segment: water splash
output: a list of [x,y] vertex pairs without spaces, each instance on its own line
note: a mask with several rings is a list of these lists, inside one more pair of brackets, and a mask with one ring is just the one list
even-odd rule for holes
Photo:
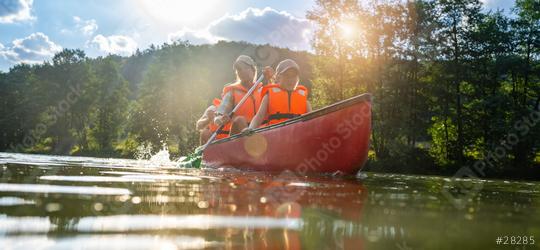
[[147,160],[151,158],[152,156],[152,150],[153,146],[152,143],[148,142],[150,143],[143,143],[137,147],[135,154],[135,159],[140,160]]
[[169,167],[176,166],[176,161],[172,161],[168,147],[164,142],[161,149],[155,154],[152,153],[153,145],[152,143],[143,143],[137,148],[137,152],[135,154],[135,158],[139,161],[139,165],[145,167],[154,167],[152,168],[161,167]]
[[159,152],[151,156],[149,160],[152,164],[156,164],[161,166],[166,165],[174,164],[170,159],[170,154],[166,146],[164,146]]

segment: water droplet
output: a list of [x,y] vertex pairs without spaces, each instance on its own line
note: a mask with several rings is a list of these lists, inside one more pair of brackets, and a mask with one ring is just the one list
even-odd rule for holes
[[127,195],[124,195],[117,197],[117,200],[121,202],[126,202],[129,198],[131,196]]
[[344,173],[343,172],[338,170],[339,171],[334,171],[336,172],[332,173],[332,177],[340,177],[344,176]]
[[134,197],[133,197],[131,201],[132,201],[133,204],[139,204],[141,202],[141,198],[136,196]]
[[93,207],[95,211],[99,211],[98,212],[102,210],[103,210],[103,204],[98,202],[96,203],[95,203]]
[[45,208],[47,212],[55,212],[61,210],[62,207],[61,204],[57,203],[48,203]]
[[199,201],[197,204],[198,207],[201,208],[208,208],[209,204],[207,201]]

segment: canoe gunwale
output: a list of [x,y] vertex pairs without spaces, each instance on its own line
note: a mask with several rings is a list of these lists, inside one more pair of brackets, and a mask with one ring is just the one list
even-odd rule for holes
[[287,120],[287,121],[275,124],[265,127],[255,129],[250,133],[241,133],[222,139],[216,140],[209,145],[224,143],[239,138],[261,132],[269,130],[275,129],[295,123],[307,121],[330,113],[335,112],[340,110],[357,104],[363,102],[371,102],[373,96],[369,93],[365,93],[330,105],[325,107],[302,115],[298,117]]

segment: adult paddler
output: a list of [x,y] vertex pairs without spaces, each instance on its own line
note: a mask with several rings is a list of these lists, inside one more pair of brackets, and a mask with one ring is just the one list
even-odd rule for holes
[[308,90],[299,83],[299,77],[300,69],[297,63],[289,58],[279,63],[276,69],[276,84],[270,84],[264,87],[261,92],[262,99],[260,108],[246,131],[257,128],[261,126],[266,126],[282,122],[312,111],[311,105],[307,98],[308,96]]
[[249,124],[259,108],[261,96],[262,84],[259,83],[258,87],[238,109],[232,117],[228,117],[228,113],[235,107],[254,84],[257,74],[257,68],[253,59],[245,55],[240,55],[235,61],[233,65],[237,78],[237,82],[224,86],[222,94],[222,101],[219,107],[217,108],[214,122],[218,127],[222,124],[226,124],[223,130],[229,131],[230,136],[241,132],[244,128],[248,127]]

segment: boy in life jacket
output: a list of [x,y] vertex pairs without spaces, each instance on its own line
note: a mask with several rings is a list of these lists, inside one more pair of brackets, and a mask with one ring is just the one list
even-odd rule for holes
[[236,60],[233,65],[235,71],[237,76],[237,81],[224,87],[222,95],[222,101],[216,112],[216,116],[214,120],[215,124],[219,126],[225,124],[224,130],[228,132],[232,135],[239,133],[248,126],[254,116],[259,108],[262,85],[259,83],[255,90],[239,108],[231,118],[228,115],[240,101],[243,97],[255,83],[257,74],[256,64],[249,56],[241,55]]
[[306,88],[299,84],[299,67],[296,62],[290,59],[286,59],[278,64],[275,77],[277,84],[271,84],[264,87],[261,94],[262,98],[261,104],[259,109],[249,126],[249,129],[254,129],[260,126],[266,126],[282,122],[312,111],[311,105],[307,99],[308,93]]
[[[220,105],[221,101],[220,99],[214,98],[213,103],[205,111],[202,117],[198,120],[196,124],[196,128],[200,133],[200,145],[204,144],[217,129],[218,127],[214,122],[216,108]],[[224,138],[228,136],[228,131],[222,130],[217,134],[216,139],[220,139]]]

